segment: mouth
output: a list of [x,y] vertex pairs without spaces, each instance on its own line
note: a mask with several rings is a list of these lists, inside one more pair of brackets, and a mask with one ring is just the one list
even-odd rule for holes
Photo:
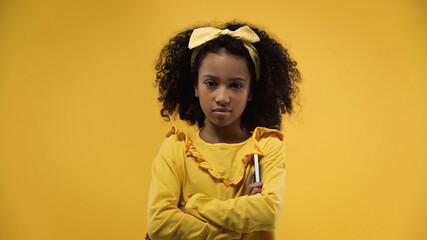
[[222,113],[226,113],[231,112],[231,110],[227,108],[216,108],[212,110],[213,112]]

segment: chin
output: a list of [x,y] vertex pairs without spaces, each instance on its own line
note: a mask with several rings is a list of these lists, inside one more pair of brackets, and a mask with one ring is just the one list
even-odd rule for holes
[[216,122],[211,122],[214,126],[221,127],[225,127],[231,125],[230,123],[226,122],[218,121],[214,121]]
[[210,121],[211,123],[212,124],[218,127],[225,127],[230,126],[234,124],[234,121],[230,121],[224,120],[225,121],[217,120],[213,120],[215,121]]

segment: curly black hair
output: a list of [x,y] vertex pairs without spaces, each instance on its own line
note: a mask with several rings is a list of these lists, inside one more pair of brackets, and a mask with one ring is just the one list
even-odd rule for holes
[[277,129],[281,129],[282,114],[290,114],[294,111],[295,99],[299,90],[298,85],[301,81],[301,75],[297,67],[297,62],[291,58],[287,49],[269,36],[266,32],[255,27],[240,23],[226,23],[223,27],[213,26],[222,29],[228,29],[233,31],[243,26],[247,25],[259,36],[260,41],[253,44],[257,50],[260,62],[260,77],[258,81],[255,80],[254,64],[242,42],[228,35],[223,35],[206,43],[201,49],[194,60],[193,69],[191,67],[191,60],[192,50],[188,48],[189,40],[194,28],[182,32],[173,37],[162,50],[156,63],[156,85],[159,89],[159,95],[158,99],[162,104],[161,114],[167,122],[173,114],[178,113],[181,120],[185,120],[192,125],[197,123],[199,127],[203,127],[205,118],[198,99],[195,95],[194,87],[197,82],[198,70],[203,59],[209,53],[218,53],[222,51],[246,59],[251,75],[251,90],[252,100],[248,102],[241,119],[241,128],[247,131],[253,131],[257,126]]

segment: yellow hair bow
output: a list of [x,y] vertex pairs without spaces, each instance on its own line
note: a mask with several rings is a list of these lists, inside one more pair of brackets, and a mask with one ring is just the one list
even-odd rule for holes
[[244,45],[247,49],[255,66],[256,80],[259,80],[260,72],[260,64],[258,54],[256,49],[252,44],[260,41],[258,36],[250,27],[246,25],[234,31],[227,29],[223,30],[211,27],[205,27],[194,29],[190,37],[188,48],[190,49],[194,49],[191,58],[191,67],[193,67],[194,62],[195,58],[203,45],[207,42],[216,38],[222,35],[229,35],[234,38],[242,41]]

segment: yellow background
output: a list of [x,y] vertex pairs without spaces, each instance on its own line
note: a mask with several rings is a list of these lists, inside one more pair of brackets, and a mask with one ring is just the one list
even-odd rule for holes
[[224,1],[23,1],[1,0],[0,5],[0,240],[142,239],[146,231],[146,212],[151,163],[166,132],[172,124],[163,122],[156,99],[154,61],[161,48],[174,34],[197,23],[216,21],[243,20],[264,28],[289,48],[299,65],[305,81],[301,86],[300,108],[297,114],[285,121],[284,133],[286,137],[288,178],[286,204],[279,228],[278,239],[300,240],[323,239],[371,239],[416,240],[427,239],[427,46],[427,4],[422,0],[327,1]]

